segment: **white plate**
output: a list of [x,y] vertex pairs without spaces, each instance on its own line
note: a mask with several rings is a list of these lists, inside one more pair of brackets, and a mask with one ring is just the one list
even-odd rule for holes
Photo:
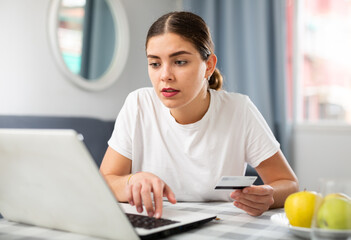
[[310,237],[310,228],[296,227],[290,225],[285,213],[278,213],[271,216],[271,221],[275,223],[289,228],[289,232],[290,231],[295,235],[300,237],[309,239]]
[[[309,228],[298,227],[292,226],[290,225],[285,213],[278,213],[271,216],[271,221],[275,223],[289,228],[289,231],[295,235],[303,238],[310,239],[311,235],[311,229]],[[351,230],[334,230],[318,229],[318,230],[317,234],[327,238],[338,237],[342,237],[346,239],[346,238],[351,236]]]

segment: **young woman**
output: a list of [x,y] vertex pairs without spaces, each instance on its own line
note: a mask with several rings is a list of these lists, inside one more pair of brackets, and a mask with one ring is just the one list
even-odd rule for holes
[[[221,89],[222,77],[216,67],[217,60],[210,34],[205,22],[198,16],[189,12],[171,12],[159,18],[149,29],[146,41],[146,53],[148,61],[148,71],[153,87],[140,89],[129,94],[117,118],[114,130],[100,170],[119,201],[128,202],[142,212],[144,206],[149,216],[161,217],[163,196],[173,203],[177,201],[233,201],[235,206],[254,216],[260,215],[269,208],[282,207],[287,196],[298,190],[297,178],[282,153],[277,142],[267,124],[257,109],[247,96],[236,93],[229,93]],[[222,175],[244,175],[248,163],[255,168],[263,181],[264,185],[248,187],[231,193],[214,190],[214,186]]]

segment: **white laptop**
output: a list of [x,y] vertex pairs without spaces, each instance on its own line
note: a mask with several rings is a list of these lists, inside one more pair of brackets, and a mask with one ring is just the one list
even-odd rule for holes
[[118,203],[100,173],[97,166],[82,140],[82,136],[73,130],[13,129],[0,129],[0,214],[7,220],[49,228],[56,229],[109,239],[147,239],[164,236],[192,228],[215,218],[215,216],[206,214],[189,212],[189,214],[172,209],[171,206],[164,208],[162,218],[171,220],[157,221],[153,218],[147,217],[151,224],[143,227],[133,227],[129,220],[132,215],[126,214],[131,212],[138,213],[127,204]]

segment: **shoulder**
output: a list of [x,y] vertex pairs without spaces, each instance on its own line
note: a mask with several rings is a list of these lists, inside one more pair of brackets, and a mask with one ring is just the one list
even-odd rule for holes
[[132,104],[133,105],[139,106],[152,104],[150,105],[152,105],[156,103],[157,102],[157,98],[156,93],[155,93],[153,88],[149,87],[144,87],[146,88],[141,88],[133,91],[129,93],[126,99],[126,104],[128,105]]
[[251,101],[248,96],[240,93],[230,92],[228,92],[224,90],[214,91],[216,90],[211,90],[211,95],[214,99],[215,103],[221,105],[222,107],[226,106],[230,107],[234,107],[246,105],[250,103]]
[[155,116],[162,108],[162,103],[157,96],[153,88],[149,87],[147,88],[141,88],[129,93],[125,101],[124,107],[125,111],[137,117],[140,116]]

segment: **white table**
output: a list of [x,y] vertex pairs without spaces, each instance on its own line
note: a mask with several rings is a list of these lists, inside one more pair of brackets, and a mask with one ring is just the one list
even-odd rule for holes
[[[267,240],[278,239],[282,240],[295,239],[301,239],[290,233],[288,228],[284,226],[275,224],[269,218],[274,214],[283,212],[283,209],[278,209],[270,210],[258,217],[253,217],[241,210],[235,207],[229,202],[209,202],[205,203],[178,203],[171,207],[183,211],[199,212],[215,214],[220,220],[214,220],[198,228],[182,233],[170,236],[166,239],[199,239],[203,240],[212,239],[232,239]],[[32,226],[10,222],[4,219],[0,219],[0,239],[13,240],[45,240],[49,239],[58,240],[96,240],[97,238],[76,234]],[[165,208],[169,207],[169,203],[165,203]]]

